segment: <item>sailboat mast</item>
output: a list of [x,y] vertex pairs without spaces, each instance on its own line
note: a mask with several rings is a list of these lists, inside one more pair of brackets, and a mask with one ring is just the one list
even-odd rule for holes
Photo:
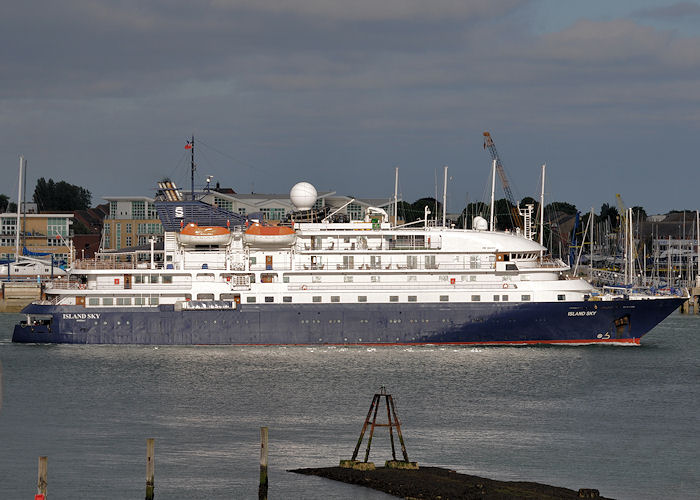
[[494,231],[494,209],[495,185],[496,163],[496,159],[493,160],[492,173],[491,193],[490,216],[490,231]]
[[398,224],[397,200],[398,192],[398,186],[399,166],[395,167],[395,179],[394,202],[394,225],[397,226]]
[[700,211],[696,211],[696,230],[697,252],[698,261],[697,264],[696,287],[700,287]]
[[542,180],[540,198],[540,229],[539,242],[541,246],[543,246],[544,238],[544,194],[545,178],[546,164],[542,164]]
[[22,201],[23,170],[25,162],[24,157],[20,155],[19,173],[18,186],[18,200],[17,207],[16,224],[15,247],[15,261],[18,262],[20,253],[19,254],[20,240],[20,213]]
[[444,166],[444,173],[443,192],[443,196],[442,219],[442,223],[443,229],[446,225],[446,207],[447,185],[447,178],[448,166]]
[[591,207],[590,220],[591,220],[590,233],[590,263],[589,261],[590,267],[589,278],[592,279],[593,277],[593,268],[594,246],[594,224],[595,218],[594,207]]

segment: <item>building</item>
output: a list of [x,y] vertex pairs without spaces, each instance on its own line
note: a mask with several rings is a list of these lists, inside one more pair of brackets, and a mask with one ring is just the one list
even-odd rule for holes
[[145,197],[130,197],[121,196],[117,197],[105,197],[109,204],[109,211],[103,222],[102,245],[102,250],[114,250],[149,245],[151,237],[158,241],[162,241],[163,235],[163,228],[156,211],[153,198]]
[[[70,260],[70,251],[72,244],[72,213],[44,213],[40,214],[28,213],[19,215],[20,254],[29,255],[50,253],[57,262]],[[14,260],[16,256],[17,213],[2,213],[0,217],[0,259]]]

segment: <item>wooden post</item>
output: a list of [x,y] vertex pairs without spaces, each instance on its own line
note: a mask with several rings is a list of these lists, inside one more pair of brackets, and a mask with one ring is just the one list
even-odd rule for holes
[[260,430],[261,442],[260,465],[259,494],[259,500],[267,500],[268,484],[268,476],[267,472],[268,460],[268,427],[261,427]]
[[38,472],[37,493],[40,498],[46,498],[47,486],[47,456],[40,456],[38,463]]
[[147,459],[146,482],[146,493],[145,500],[154,500],[154,438],[147,438]]

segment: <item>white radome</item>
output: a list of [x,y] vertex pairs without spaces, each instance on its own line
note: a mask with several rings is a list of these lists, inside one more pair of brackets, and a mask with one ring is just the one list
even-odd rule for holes
[[484,231],[488,230],[488,222],[483,218],[479,216],[478,216],[473,219],[472,228],[480,231]]
[[317,191],[313,185],[307,182],[299,182],[293,186],[290,192],[290,200],[298,210],[310,210],[313,206],[317,199]]

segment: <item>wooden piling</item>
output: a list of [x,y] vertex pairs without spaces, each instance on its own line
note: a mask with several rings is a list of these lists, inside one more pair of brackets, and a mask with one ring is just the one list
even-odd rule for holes
[[268,484],[268,475],[267,471],[268,463],[268,427],[261,427],[260,430],[261,441],[260,462],[259,497],[258,495],[259,500],[267,500]]
[[146,481],[146,493],[145,500],[154,500],[154,438],[147,438],[147,458]]
[[47,490],[47,456],[40,456],[38,462],[38,473],[37,492],[37,496],[44,499],[46,498]]

